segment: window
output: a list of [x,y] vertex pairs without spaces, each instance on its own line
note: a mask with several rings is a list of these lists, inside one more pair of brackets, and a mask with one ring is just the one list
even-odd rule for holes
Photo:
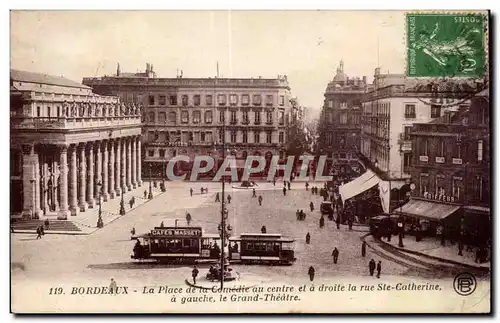
[[175,95],[170,95],[169,97],[169,101],[170,105],[175,106],[177,105],[177,96]]
[[206,95],[205,99],[206,101],[206,105],[210,105],[209,106],[213,104],[213,96],[211,95]]
[[243,133],[243,143],[247,143],[248,141],[248,134],[246,130],[244,130]]
[[165,140],[163,141],[168,142],[170,141],[170,136],[169,132],[165,132]]
[[340,124],[347,124],[347,114],[345,113],[341,113],[340,116]]
[[188,111],[181,111],[181,122],[184,123],[188,123],[189,121],[189,115]]
[[409,172],[408,171],[412,164],[412,154],[410,153],[404,153],[404,157],[403,155],[404,161],[403,165],[405,172]]
[[439,151],[438,149],[438,154],[439,156],[437,157],[444,157],[446,152],[445,147],[445,141],[443,140],[442,139],[439,143],[438,147]]
[[483,178],[479,176],[476,176],[473,180],[473,196],[475,200],[481,201],[483,198]]
[[236,94],[231,94],[230,97],[230,105],[237,105],[238,101],[238,98]]
[[222,94],[218,94],[217,97],[217,101],[219,105],[226,105],[226,95]]
[[259,94],[255,94],[254,96],[253,94],[252,101],[253,105],[261,105],[262,103],[262,96]]
[[225,110],[221,110],[219,113],[219,121],[220,123],[224,123],[225,119],[224,121],[225,118],[224,113],[225,115]]
[[47,117],[49,117],[50,119],[51,115],[51,108],[49,107],[47,107]]
[[328,108],[333,108],[333,100],[328,100]]
[[242,101],[241,104],[244,105],[249,105],[249,96],[248,94],[244,94],[243,96],[242,94],[241,101]]
[[155,103],[155,96],[153,95],[149,95],[148,101],[149,105],[154,105]]
[[258,124],[260,124],[261,121],[260,118],[261,120],[260,115],[260,111],[256,111],[254,112],[255,114],[255,122],[253,123]]
[[231,143],[236,143],[236,131],[231,131],[230,134],[230,139]]
[[219,130],[218,134],[219,140],[219,142],[222,142],[223,140],[223,132]]
[[284,143],[284,132],[279,132],[279,143],[282,143],[280,144]]
[[175,124],[177,122],[177,118],[176,113],[175,111],[171,111],[168,116],[169,122]]
[[159,104],[162,105],[166,105],[166,96],[162,95],[160,95],[159,98]]
[[194,111],[193,112],[193,123],[200,123],[201,121],[201,112],[198,110]]
[[411,132],[412,126],[405,126],[404,129],[404,140],[411,140]]
[[273,122],[273,116],[272,111],[271,113],[270,111],[266,113],[266,123],[268,124],[272,124]]
[[266,105],[271,106],[273,105],[273,95],[266,95]]
[[160,149],[159,152],[159,156],[160,158],[164,158],[165,156],[165,149]]
[[461,198],[461,188],[463,184],[461,179],[457,177],[455,177],[453,178],[452,187],[452,196],[453,196],[455,200],[459,201]]
[[260,132],[256,131],[254,133],[254,143],[260,143]]
[[431,118],[439,118],[441,115],[441,107],[436,105],[432,105],[431,108]]
[[331,112],[328,112],[328,123],[333,123],[333,112],[329,111]]
[[150,150],[148,150],[148,156],[150,157],[154,157],[154,150],[152,149]]
[[200,135],[200,140],[201,142],[205,142],[206,138],[206,136],[205,132],[201,132]]
[[167,119],[166,121],[166,112],[159,112],[159,123],[166,123]]
[[237,123],[236,115],[236,111],[231,111],[230,114],[230,122],[233,124]]
[[420,176],[420,195],[423,196],[427,193],[429,192],[428,181],[428,174],[426,173],[421,173]]
[[413,104],[406,104],[405,107],[405,118],[416,118],[415,107],[415,105]]
[[41,115],[41,107],[37,106],[37,110],[36,114],[37,112],[37,117],[40,117]]
[[282,125],[284,124],[284,111],[280,111],[279,114],[279,124]]
[[279,100],[279,104],[280,106],[284,106],[285,104],[285,97],[284,95],[280,95]]
[[148,141],[154,141],[155,139],[155,135],[154,131],[148,131]]
[[181,100],[183,106],[188,106],[188,95],[182,95]]
[[463,158],[461,156],[461,143],[457,143],[456,145],[453,145],[453,158],[459,159]]
[[348,105],[347,107],[347,102],[344,101],[340,103],[340,109],[347,109]]
[[148,117],[148,121],[151,123],[155,123],[155,112],[149,112]]
[[213,111],[205,111],[204,115],[205,123],[212,123],[212,117],[213,119],[212,112]]
[[57,106],[57,117],[60,117],[61,115],[61,111],[60,106]]
[[478,145],[477,158],[478,162],[484,161],[483,160],[483,140],[478,140]]
[[249,111],[243,111],[242,114],[243,122],[241,123],[247,124],[249,123],[248,112]]
[[266,142],[269,144],[273,143],[272,142],[272,133],[271,131],[267,131],[266,134]]
[[195,106],[199,106],[200,104],[200,95],[194,95],[193,99],[194,103]]

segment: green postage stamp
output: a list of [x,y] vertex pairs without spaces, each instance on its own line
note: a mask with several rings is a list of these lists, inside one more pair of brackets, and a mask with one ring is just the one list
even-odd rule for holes
[[412,77],[469,77],[476,78],[484,76],[487,68],[487,55],[486,57],[488,16],[482,13],[408,13],[406,17],[407,49],[407,76]]

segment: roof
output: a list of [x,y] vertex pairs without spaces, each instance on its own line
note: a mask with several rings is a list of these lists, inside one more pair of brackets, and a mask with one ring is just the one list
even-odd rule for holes
[[55,85],[60,86],[78,88],[91,89],[91,88],[78,82],[67,79],[61,76],[59,77],[51,75],[39,73],[10,69],[10,79],[14,81],[34,83],[41,84]]
[[444,219],[452,214],[458,210],[462,206],[446,204],[435,201],[429,200],[413,199],[394,211],[394,213],[399,214],[421,218],[440,221]]

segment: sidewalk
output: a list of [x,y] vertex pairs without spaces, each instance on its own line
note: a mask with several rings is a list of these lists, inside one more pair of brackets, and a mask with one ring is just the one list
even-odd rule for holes
[[387,242],[385,238],[381,241],[385,244],[405,252],[423,256],[449,263],[459,265],[463,265],[483,269],[490,269],[491,263],[489,262],[480,264],[475,262],[475,251],[466,251],[465,246],[463,252],[463,256],[458,256],[458,244],[451,245],[449,241],[446,241],[446,246],[441,246],[441,241],[430,237],[425,238],[418,242],[417,243],[414,236],[405,235],[407,236],[403,240],[403,248],[398,246],[399,239],[396,235],[391,238],[391,242]]

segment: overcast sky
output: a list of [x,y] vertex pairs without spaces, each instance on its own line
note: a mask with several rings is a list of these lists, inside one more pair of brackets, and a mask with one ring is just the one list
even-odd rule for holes
[[210,77],[216,75],[216,61],[222,77],[275,77],[279,74],[287,74],[293,93],[304,106],[316,109],[321,108],[325,87],[334,75],[340,59],[344,59],[344,70],[348,76],[367,76],[372,81],[374,68],[380,64],[382,72],[403,73],[405,61],[405,24],[403,12],[395,11],[151,11],[71,11],[31,12],[11,12],[11,68],[63,76],[81,82],[83,77],[108,75],[116,73],[116,63],[120,62],[122,72],[136,72],[145,69],[146,62],[152,63],[158,77],[175,77],[177,68],[183,70],[184,77]]

